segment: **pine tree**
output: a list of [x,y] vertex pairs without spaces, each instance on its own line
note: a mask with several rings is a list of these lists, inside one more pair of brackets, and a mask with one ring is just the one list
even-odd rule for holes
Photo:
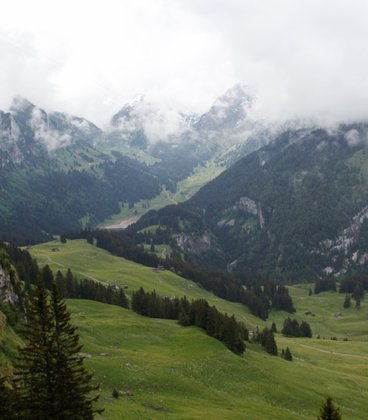
[[300,325],[300,336],[302,337],[306,337],[311,338],[312,336],[312,331],[310,325],[310,324],[305,321],[302,321]]
[[277,345],[272,331],[266,327],[262,332],[261,337],[261,344],[269,354],[277,356],[278,352]]
[[54,320],[54,329],[52,337],[53,341],[53,356],[56,369],[56,384],[55,388],[57,413],[60,419],[93,419],[93,403],[98,400],[98,396],[91,397],[90,394],[98,388],[92,385],[92,375],[88,373],[79,354],[82,347],[79,343],[79,337],[76,331],[76,327],[72,326],[70,322],[70,315],[66,308],[66,304],[61,299],[55,283],[52,288],[51,301],[51,310]]
[[51,289],[54,278],[53,273],[49,266],[50,265],[45,265],[42,269],[42,277],[44,284],[47,289]]
[[273,322],[271,326],[271,330],[273,333],[277,333],[277,328],[275,322]]
[[349,308],[351,305],[351,299],[349,294],[346,294],[345,297],[343,307],[345,308]]
[[66,305],[61,299],[55,283],[52,287],[51,302],[43,285],[39,280],[32,296],[27,313],[27,324],[25,334],[27,344],[20,352],[20,362],[17,367],[18,387],[20,395],[20,401],[19,408],[25,418],[30,419],[44,420],[48,419],[63,420],[69,419],[74,420],[93,419],[93,404],[99,397],[89,397],[90,393],[97,388],[91,385],[92,378],[83,365],[83,360],[78,354],[81,348],[76,330],[70,323],[70,316],[66,309]]
[[293,359],[291,352],[289,348],[290,347],[287,347],[284,354],[284,359],[288,361],[292,361]]
[[179,315],[178,322],[180,325],[184,326],[188,326],[192,325],[190,321],[190,318],[189,313],[184,310],[182,310]]
[[55,374],[52,357],[52,341],[50,333],[53,329],[54,325],[49,304],[47,298],[47,291],[39,279],[31,296],[27,311],[27,322],[24,334],[27,343],[26,347],[19,350],[20,355],[19,360],[16,366],[16,377],[18,377],[18,387],[20,395],[20,403],[19,407],[25,418],[33,419],[46,420],[53,418],[57,418],[57,413],[55,409]]
[[340,420],[342,419],[339,408],[335,407],[330,396],[327,396],[326,400],[322,406],[321,405],[320,414],[317,420]]

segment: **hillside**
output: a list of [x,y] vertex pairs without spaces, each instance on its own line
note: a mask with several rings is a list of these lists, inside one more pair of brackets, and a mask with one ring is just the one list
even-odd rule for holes
[[[3,239],[19,243],[39,242],[51,238],[53,234],[62,234],[88,225],[95,226],[113,215],[119,219],[125,217],[124,207],[131,209],[134,203],[155,199],[154,208],[159,208],[171,202],[179,202],[190,197],[193,193],[191,177],[196,175],[195,191],[207,181],[214,178],[221,170],[221,166],[231,164],[239,155],[244,155],[268,142],[271,134],[265,128],[249,118],[248,111],[251,106],[251,99],[242,86],[235,86],[215,101],[209,111],[198,117],[178,115],[181,123],[170,135],[166,135],[166,125],[171,123],[159,110],[153,109],[151,104],[141,101],[125,105],[111,120],[111,125],[102,130],[86,119],[60,112],[47,111],[21,97],[15,97],[8,112],[0,111],[0,176],[4,181],[1,186],[0,209],[0,230]],[[185,180],[188,185],[177,185]],[[156,134],[152,139],[152,129]]]
[[113,213],[118,212],[120,202],[132,202],[153,197],[160,193],[160,180],[154,175],[150,173],[146,165],[117,153],[113,154],[104,152],[98,145],[104,135],[102,131],[87,120],[66,114],[53,112],[48,113],[22,98],[15,99],[9,113],[0,112],[0,176],[2,180],[0,203],[0,225],[1,239],[21,243],[27,243],[48,239],[53,234],[78,229],[84,224],[94,225]]
[[[291,130],[282,134],[272,143],[242,159],[200,190],[194,197],[179,206],[166,208],[146,215],[131,231],[141,231],[152,225],[158,225],[166,231],[165,242],[188,258],[199,263],[236,271],[247,270],[268,274],[283,281],[297,282],[325,274],[341,274],[354,267],[362,267],[367,261],[367,211],[368,195],[366,124],[342,125],[333,130],[315,129]],[[153,234],[152,239],[155,243],[161,243]]]
[[[333,396],[347,419],[364,419],[368,384],[365,369],[367,358],[366,344],[368,337],[365,325],[368,307],[364,299],[359,310],[355,308],[343,309],[344,294],[329,292],[308,296],[310,283],[288,287],[296,308],[295,318],[309,321],[313,331],[313,339],[289,338],[276,334],[279,349],[289,346],[295,359],[291,363],[268,355],[256,344],[247,344],[247,350],[242,357],[234,355],[220,343],[194,327],[185,328],[172,321],[146,318],[124,309],[95,302],[69,299],[68,304],[85,346],[83,351],[91,355],[86,362],[101,383],[102,403],[106,409],[103,417],[108,419],[121,418],[133,419],[138,417],[150,419],[169,418],[203,418],[203,410],[214,419],[241,419],[245,417],[255,419],[311,419],[316,417],[320,403],[327,392]],[[190,282],[168,271],[155,273],[151,269],[111,255],[81,240],[61,244],[57,241],[35,246],[31,251],[41,265],[46,262],[55,270],[71,267],[74,273],[114,284],[127,284],[129,293],[142,285],[147,291],[155,289],[162,295],[173,296],[203,297],[223,312],[233,313],[252,329],[276,322],[277,328],[281,329],[283,321],[289,314],[282,312],[271,312],[269,320],[265,322],[250,315],[243,306],[219,299]],[[110,396],[114,388],[124,391],[131,390],[133,397],[123,396],[116,400]],[[56,246],[60,251],[52,251]],[[342,316],[335,316],[340,311]],[[311,312],[313,316],[304,313]]]
[[[345,418],[359,420],[365,417],[368,380],[365,373],[365,367],[368,356],[366,349],[366,341],[335,341],[328,339],[289,339],[276,334],[279,349],[289,346],[295,359],[291,362],[265,354],[258,345],[249,344],[243,357],[235,356],[220,343],[194,327],[183,328],[173,321],[146,318],[119,307],[83,300],[68,300],[68,308],[78,329],[84,347],[83,352],[87,354],[86,365],[93,372],[101,387],[100,405],[105,408],[104,414],[97,418],[106,419],[199,419],[206,415],[218,420],[233,419],[315,419],[320,405],[327,392],[334,396],[334,400],[340,407]],[[1,340],[12,338],[7,344],[8,350],[2,354],[2,370],[10,352],[14,353],[19,340],[8,328],[8,332],[1,332]],[[114,388],[133,394],[114,399],[111,395]],[[334,307],[336,295],[325,294],[324,301]],[[361,333],[365,330],[364,323],[360,322]]]
[[[255,345],[249,345],[243,357],[235,356],[217,341],[210,338],[194,327],[184,328],[172,321],[158,320],[141,317],[128,310],[93,302],[68,300],[68,308],[73,312],[73,320],[77,324],[85,346],[83,350],[93,356],[87,360],[87,365],[94,371],[101,383],[103,404],[106,410],[103,417],[109,419],[158,419],[162,418],[185,419],[199,419],[209,415],[215,419],[311,419],[316,417],[320,403],[327,392],[331,393],[340,406],[345,418],[358,420],[365,417],[367,379],[364,371],[368,355],[363,342],[339,342],[328,340],[289,339],[277,337],[279,347],[290,346],[295,359],[292,363],[265,354]],[[124,391],[131,390],[133,397],[121,397],[117,401],[110,397],[114,388]],[[105,357],[100,353],[109,353]]]

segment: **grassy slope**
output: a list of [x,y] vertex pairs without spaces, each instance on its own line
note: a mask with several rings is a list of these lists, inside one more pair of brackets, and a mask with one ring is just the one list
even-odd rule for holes
[[[249,345],[244,357],[235,356],[220,343],[195,328],[182,328],[172,321],[148,319],[137,315],[128,310],[95,302],[71,300],[67,304],[79,329],[86,351],[94,356],[86,361],[101,383],[103,405],[106,409],[104,419],[158,419],[162,418],[185,419],[199,419],[209,416],[215,419],[315,419],[320,404],[326,394],[330,393],[341,408],[345,419],[363,419],[366,415],[366,400],[368,396],[368,373],[367,320],[368,306],[364,301],[360,310],[342,308],[343,296],[332,292],[308,297],[309,284],[289,287],[297,310],[295,317],[310,321],[315,336],[320,333],[321,339],[296,339],[277,336],[279,349],[289,346],[294,356],[292,363],[267,355],[254,345]],[[128,293],[142,285],[148,290],[156,289],[160,294],[174,296],[204,297],[222,311],[234,314],[253,328],[257,325],[261,328],[266,324],[251,315],[243,306],[222,300],[170,272],[154,273],[150,269],[111,255],[78,239],[63,245],[56,241],[34,247],[31,251],[41,264],[48,262],[53,269],[65,269],[68,265],[76,273],[112,283],[129,285]],[[114,387],[121,390],[130,389],[135,395],[114,400],[110,396]],[[271,314],[268,324],[275,320],[279,329],[287,313],[277,312]],[[144,406],[144,402],[167,408],[168,412],[160,412]],[[315,312],[314,317],[304,315],[306,311]],[[58,247],[60,252],[51,252],[52,247]],[[335,318],[336,312],[341,312],[343,317]],[[331,336],[338,336],[338,341],[330,340]],[[105,351],[110,356],[100,356]],[[345,337],[349,337],[349,341],[341,341]]]
[[[295,358],[291,363],[264,353],[256,345],[249,345],[246,354],[241,357],[234,355],[221,344],[194,327],[186,328],[180,327],[173,321],[149,319],[135,314],[129,310],[88,301],[69,300],[68,304],[85,346],[83,350],[93,356],[86,362],[101,383],[102,404],[105,408],[104,419],[201,419],[205,418],[222,419],[314,419],[325,394],[330,393],[341,407],[345,419],[365,419],[368,380],[367,369],[368,354],[363,343],[323,341],[325,352],[314,351],[314,346],[321,346],[321,340],[277,338],[279,346],[289,345]],[[110,396],[114,388],[132,391],[134,395],[114,400]],[[354,355],[329,353],[343,350],[336,344],[347,346]],[[144,403],[166,408],[168,412],[159,412],[149,407],[144,407]],[[100,354],[108,352],[108,357]]]
[[[105,251],[89,244],[84,240],[75,240],[62,244],[57,240],[33,247],[30,251],[42,266],[48,263],[53,270],[66,270],[69,266],[74,274],[80,277],[86,277],[117,285],[128,285],[127,295],[142,286],[146,290],[156,290],[160,295],[181,297],[185,295],[189,298],[203,298],[223,312],[235,314],[239,320],[247,321],[251,326],[260,325],[259,319],[251,315],[245,306],[228,302],[201,288],[193,282],[185,279],[167,270],[156,274],[152,269],[112,255]],[[52,248],[58,248],[60,252],[52,252]]]

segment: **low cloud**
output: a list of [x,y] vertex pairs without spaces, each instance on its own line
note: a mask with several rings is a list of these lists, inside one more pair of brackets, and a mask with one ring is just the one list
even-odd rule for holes
[[67,133],[61,133],[51,126],[46,113],[38,108],[34,108],[31,115],[30,126],[33,130],[35,135],[35,139],[40,142],[44,144],[49,152],[61,147],[65,147],[70,144],[71,140],[71,135]]
[[172,109],[160,109],[159,106],[146,101],[142,95],[125,108],[125,112],[115,122],[115,127],[109,129],[112,130],[118,129],[123,136],[129,137],[130,135],[139,131],[143,131],[150,143],[155,143],[159,141],[168,141],[172,140],[173,136],[178,136],[185,130],[189,128],[183,115]]
[[0,84],[1,88],[0,109],[6,109],[12,97],[18,93],[45,109],[57,109],[85,117],[100,126],[107,124],[112,115],[139,92],[143,92],[149,102],[156,104],[164,115],[146,125],[151,137],[157,139],[159,131],[169,137],[175,125],[180,125],[180,113],[202,113],[208,109],[216,98],[238,81],[252,86],[258,98],[251,111],[256,119],[285,120],[291,118],[311,119],[331,123],[341,120],[359,120],[368,118],[368,51],[366,47],[368,3],[363,0],[327,0],[323,2],[315,0],[288,0],[255,2],[251,0],[160,0],[110,1],[103,6],[98,1],[82,2],[65,1],[59,4],[41,1],[14,0],[3,5],[0,20]]

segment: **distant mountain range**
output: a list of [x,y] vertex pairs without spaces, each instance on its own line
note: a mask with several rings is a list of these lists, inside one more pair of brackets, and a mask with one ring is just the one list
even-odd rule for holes
[[[136,201],[157,196],[163,187],[174,191],[178,182],[191,174],[194,168],[211,160],[217,160],[219,164],[229,164],[221,157],[224,152],[235,151],[247,144],[249,133],[258,124],[251,122],[247,112],[251,105],[251,98],[241,86],[236,86],[215,102],[209,111],[201,116],[187,116],[162,113],[141,98],[125,106],[112,117],[110,128],[104,131],[84,118],[58,112],[48,112],[20,97],[15,98],[8,112],[0,112],[0,174],[1,178],[0,213],[0,232],[2,238],[18,242],[39,240],[85,225],[94,225],[119,210],[119,203]],[[265,137],[251,145],[250,150],[269,140]]]
[[284,124],[270,125],[252,118],[253,99],[242,86],[237,85],[216,100],[208,112],[200,116],[169,115],[160,111],[141,97],[124,107],[112,117],[110,127],[104,131],[85,119],[58,112],[46,112],[22,98],[16,97],[8,113],[0,112],[0,231],[2,239],[23,243],[41,240],[85,226],[94,226],[119,210],[120,202],[131,203],[157,196],[163,188],[174,191],[178,182],[191,174],[195,167],[212,162],[227,168],[219,177],[202,188],[194,197],[180,205],[149,213],[132,229],[137,231],[153,225],[162,227],[151,239],[154,243],[169,242],[174,252],[198,263],[229,270],[249,270],[291,281],[338,273],[363,267],[368,263],[368,127],[366,123],[341,124],[331,128],[305,127],[296,121]]
[[160,231],[150,239],[156,244],[161,240],[170,243],[174,251],[200,264],[237,271],[247,270],[256,271],[287,281],[309,280],[318,276],[343,273],[347,271],[368,266],[368,123],[346,125],[342,124],[332,129],[311,128],[286,130],[276,137],[271,143],[241,159],[217,178],[205,186],[187,202],[149,213],[133,228],[137,231],[149,226],[160,226]]

